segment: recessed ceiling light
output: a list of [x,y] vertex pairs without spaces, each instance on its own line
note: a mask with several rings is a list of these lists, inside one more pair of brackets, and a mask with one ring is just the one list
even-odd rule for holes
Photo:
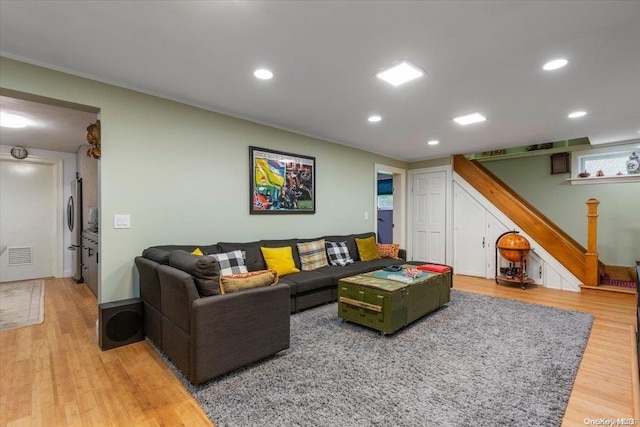
[[438,145],[439,143],[439,141],[437,140],[431,140],[427,142],[427,144],[432,146],[434,145]]
[[486,117],[479,113],[473,113],[471,114],[454,118],[453,120],[462,125],[466,125],[474,123],[481,122],[486,120]]
[[588,113],[584,111],[576,111],[569,114],[568,115],[569,118],[579,118],[584,116]]
[[426,73],[418,67],[405,60],[391,67],[376,73],[377,77],[387,82],[396,87],[422,76]]
[[380,122],[382,120],[381,116],[377,115],[373,115],[368,118],[368,121],[373,123],[378,122]]
[[4,127],[13,128],[23,128],[29,125],[29,121],[23,117],[17,115],[1,112],[0,113],[0,126]]
[[256,69],[254,72],[254,76],[259,79],[264,80],[268,80],[272,78],[273,78],[273,74],[270,70],[266,69]]
[[561,59],[557,59],[547,62],[542,68],[547,71],[556,70],[565,66],[568,64],[568,60],[567,60],[563,58],[559,58]]

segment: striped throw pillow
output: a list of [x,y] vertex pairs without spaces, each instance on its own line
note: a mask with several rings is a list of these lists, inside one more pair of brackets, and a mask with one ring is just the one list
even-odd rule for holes
[[301,267],[303,271],[311,271],[321,267],[327,266],[328,264],[325,247],[325,243],[324,239],[314,241],[301,243],[297,243],[297,246],[301,263]]

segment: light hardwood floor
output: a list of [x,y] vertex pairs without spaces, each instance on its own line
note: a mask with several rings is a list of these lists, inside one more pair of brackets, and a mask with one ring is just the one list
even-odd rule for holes
[[[212,425],[195,401],[147,343],[142,342],[103,352],[99,350],[95,330],[97,308],[95,299],[86,286],[76,284],[69,279],[46,280],[45,309],[45,322],[41,325],[0,332],[0,426],[131,425],[203,426]],[[483,294],[592,313],[596,318],[563,421],[563,426],[585,426],[584,419],[614,419],[632,417],[638,420],[638,373],[634,363],[635,295],[597,291],[567,292],[537,287],[522,290],[518,287],[496,285],[493,281],[455,275],[454,288]],[[514,327],[505,318],[505,327]]]

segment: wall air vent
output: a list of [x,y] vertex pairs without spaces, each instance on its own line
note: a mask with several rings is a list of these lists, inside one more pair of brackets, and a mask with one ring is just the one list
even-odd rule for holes
[[33,248],[30,246],[26,246],[22,247],[8,247],[8,256],[9,258],[8,265],[11,266],[27,265],[32,264],[32,256]]

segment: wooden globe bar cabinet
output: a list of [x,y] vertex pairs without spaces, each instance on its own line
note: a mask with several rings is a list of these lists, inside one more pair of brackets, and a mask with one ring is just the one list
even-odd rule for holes
[[[518,231],[509,231],[500,235],[496,241],[495,248],[495,280],[497,285],[499,282],[514,283],[520,284],[522,290],[526,289],[526,285],[535,281],[527,276],[527,261],[531,249],[528,240],[520,235]],[[500,268],[498,254],[509,262],[509,267],[505,269]]]

